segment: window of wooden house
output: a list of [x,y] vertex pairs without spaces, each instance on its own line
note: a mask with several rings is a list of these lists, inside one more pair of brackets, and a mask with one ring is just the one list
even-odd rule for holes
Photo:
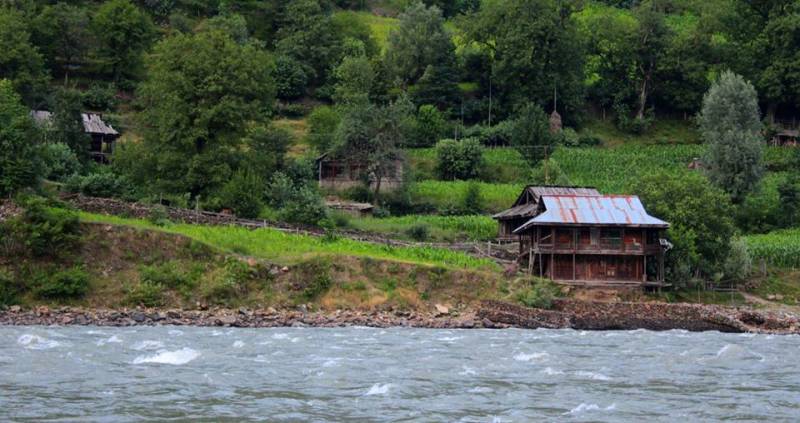
[[550,245],[553,244],[553,239],[552,228],[548,227],[541,227],[540,232],[540,244]]
[[643,236],[641,230],[626,230],[624,237],[624,241],[627,246],[639,248],[642,246]]
[[571,246],[573,241],[573,234],[572,230],[568,229],[556,229],[556,243],[560,246]]
[[583,229],[580,229],[579,234],[579,245],[583,246],[587,246],[591,245],[591,230],[587,228]]
[[622,245],[621,231],[622,230],[618,229],[605,228],[600,230],[600,242],[603,247],[608,248],[618,248]]

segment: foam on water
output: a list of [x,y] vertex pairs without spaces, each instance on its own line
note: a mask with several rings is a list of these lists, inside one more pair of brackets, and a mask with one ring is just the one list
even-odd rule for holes
[[543,361],[550,355],[545,352],[538,352],[536,353],[532,353],[528,354],[524,353],[519,353],[513,356],[514,360],[518,361],[527,362],[536,361],[534,362]]
[[575,374],[580,377],[600,381],[610,381],[611,379],[610,377],[599,373],[587,371],[579,371],[575,373]]
[[563,415],[575,415],[590,411],[599,411],[597,410],[611,411],[616,408],[616,404],[614,403],[602,409],[599,405],[592,403],[589,404],[585,403],[581,403],[576,407]]
[[240,340],[236,340],[232,345],[233,348],[241,348],[245,346],[245,344],[244,342]]
[[144,364],[148,363],[157,364],[183,365],[199,357],[200,353],[190,348],[184,348],[174,351],[170,351],[162,350],[153,355],[147,356],[139,356],[134,359],[133,364]]
[[393,385],[388,383],[386,384],[374,384],[365,394],[365,396],[382,395],[386,395],[390,390]]
[[162,348],[165,346],[162,342],[154,340],[145,340],[135,344],[132,348],[135,350],[157,350]]
[[27,349],[34,350],[43,350],[55,348],[61,346],[60,342],[42,337],[37,335],[31,334],[23,334],[17,339],[17,343]]
[[565,373],[563,371],[555,370],[550,367],[547,367],[541,372],[547,375],[553,376],[554,375],[561,375]]
[[115,335],[113,335],[107,339],[102,339],[97,341],[96,344],[98,346],[102,346],[107,344],[118,343],[122,343],[123,341]]

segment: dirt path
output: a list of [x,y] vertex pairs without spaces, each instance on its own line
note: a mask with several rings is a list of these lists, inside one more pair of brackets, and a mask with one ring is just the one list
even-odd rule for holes
[[739,292],[744,298],[747,303],[758,305],[763,307],[769,310],[780,311],[795,313],[800,313],[800,306],[795,306],[787,305],[779,302],[771,301],[765,299],[755,295],[749,293],[743,292]]

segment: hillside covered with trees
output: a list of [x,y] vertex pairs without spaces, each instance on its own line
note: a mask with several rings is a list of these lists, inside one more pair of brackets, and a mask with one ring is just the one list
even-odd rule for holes
[[[603,193],[637,193],[652,214],[672,223],[667,235],[673,246],[667,261],[667,279],[680,289],[722,283],[746,284],[764,294],[793,292],[786,302],[800,301],[800,148],[770,143],[785,121],[795,128],[800,113],[800,1],[690,0],[125,0],[94,1],[0,0],[0,198],[60,191],[233,214],[242,217],[324,228],[330,232],[356,229],[411,241],[489,241],[497,227],[488,215],[510,206],[525,184],[596,186]],[[91,140],[83,131],[81,112],[97,113],[122,134],[103,165],[91,159]],[[318,187],[321,168],[317,160],[322,156],[358,163],[363,184],[336,192]],[[374,218],[352,218],[327,209],[324,199],[329,195],[375,205]],[[31,110],[52,112],[51,127],[44,128],[31,117]],[[404,164],[400,188],[388,189],[397,162]],[[10,279],[22,277],[23,270],[9,266]],[[6,234],[25,234],[9,227]]]

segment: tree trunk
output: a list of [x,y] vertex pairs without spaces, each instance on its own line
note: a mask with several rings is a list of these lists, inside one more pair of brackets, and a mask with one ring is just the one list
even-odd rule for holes
[[644,114],[646,106],[648,86],[648,82],[650,78],[651,71],[649,71],[644,74],[644,76],[641,89],[639,97],[639,102],[636,115],[636,118],[640,120],[644,118]]

